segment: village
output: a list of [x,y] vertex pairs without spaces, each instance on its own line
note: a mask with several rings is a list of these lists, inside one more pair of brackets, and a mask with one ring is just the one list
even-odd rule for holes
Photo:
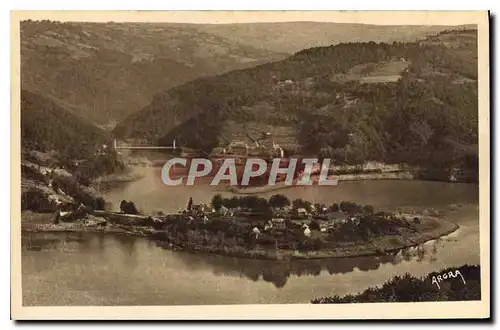
[[[420,216],[376,211],[373,206],[347,201],[333,202],[328,205],[298,199],[292,200],[282,194],[276,194],[267,199],[254,194],[235,194],[231,197],[213,196],[210,203],[186,200],[186,207],[174,213],[165,214],[161,212],[140,212],[141,206],[125,200],[114,206],[110,205],[101,197],[95,197],[90,188],[79,183],[70,175],[63,176],[58,169],[43,172],[45,168],[33,166],[26,160],[25,171],[31,169],[30,180],[25,179],[26,188],[33,187],[41,191],[39,199],[32,199],[24,206],[29,211],[22,216],[27,219],[22,230],[33,231],[93,231],[145,236],[151,238],[166,248],[214,253],[241,257],[279,259],[287,256],[309,258],[372,254],[378,254],[413,245],[421,239],[436,236],[453,229],[446,223]],[[114,165],[112,154],[103,147],[96,156],[97,164]],[[45,219],[42,224],[31,225],[32,217]],[[366,163],[362,171],[371,170]],[[47,162],[47,169],[52,166]]]
[[158,212],[152,215],[141,215],[132,201],[122,201],[119,213],[101,210],[89,210],[82,207],[75,211],[56,216],[54,225],[73,230],[79,226],[89,230],[116,232],[149,237],[162,247],[170,249],[212,253],[240,257],[271,259],[304,258],[320,258],[380,254],[419,244],[433,235],[440,235],[445,231],[457,230],[455,226],[450,226],[433,218],[398,213],[376,212],[371,205],[364,206],[345,201],[331,205],[315,204],[299,199],[291,201],[284,195],[276,194],[267,199],[255,196],[251,196],[224,198],[217,193],[208,204],[197,204],[190,198],[185,209],[173,214],[165,214]]

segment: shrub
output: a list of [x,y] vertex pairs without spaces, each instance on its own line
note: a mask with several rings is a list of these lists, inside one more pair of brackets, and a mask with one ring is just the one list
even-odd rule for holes
[[93,210],[105,210],[105,205],[106,203],[104,199],[105,198],[99,197],[94,200]]
[[280,208],[291,205],[290,204],[290,200],[285,196],[281,194],[277,194],[272,196],[271,197],[269,200],[269,204],[273,207]]
[[126,214],[139,214],[138,210],[136,208],[135,204],[132,202],[131,201],[129,202],[125,200],[121,200],[123,201],[120,203],[120,211]]
[[53,212],[56,208],[54,204],[50,203],[45,195],[42,191],[36,190],[28,191],[22,194],[21,202],[21,206],[22,210],[29,210],[37,212]]
[[214,209],[218,211],[219,210],[220,210],[223,204],[223,199],[221,195],[219,194],[215,194],[217,195],[214,195],[211,201],[211,204]]

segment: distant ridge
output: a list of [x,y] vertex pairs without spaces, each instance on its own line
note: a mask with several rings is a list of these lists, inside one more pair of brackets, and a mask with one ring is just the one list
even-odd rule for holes
[[115,123],[149,104],[155,94],[198,78],[213,76],[237,69],[242,69],[284,59],[291,54],[305,48],[329,45],[352,41],[411,41],[448,28],[443,26],[410,26],[404,27],[308,22],[228,24],[220,25],[198,24],[142,23],[89,23],[81,22],[61,23],[46,21],[25,21],[21,23],[21,83],[23,89],[34,90],[59,102],[75,113],[104,127],[113,127]]

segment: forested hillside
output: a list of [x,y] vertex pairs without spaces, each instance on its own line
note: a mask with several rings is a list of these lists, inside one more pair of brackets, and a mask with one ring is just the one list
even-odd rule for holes
[[288,54],[271,52],[236,43],[217,36],[201,32],[191,25],[134,23],[101,23],[34,21],[23,21],[21,25],[21,72],[22,88],[38,92],[43,95],[49,96],[71,106],[71,110],[90,121],[103,125],[110,125],[142,107],[149,102],[154,94],[163,90],[189,81],[195,78],[218,74],[235,69],[248,67],[283,58]]
[[106,141],[108,137],[103,130],[66,110],[53,101],[33,92],[21,90],[21,142],[22,150],[35,150],[45,152],[55,151],[63,153],[67,158],[76,157],[76,159],[83,158],[88,155],[95,152],[100,145]]
[[204,79],[199,79],[156,95],[151,103],[141,111],[125,119],[114,131],[118,136],[145,140],[158,143],[170,143],[173,138],[181,145],[208,151],[233,139],[251,141],[245,136],[249,133],[255,136],[263,132],[270,132],[273,140],[296,153],[334,158],[339,163],[357,163],[369,160],[406,163],[429,168],[448,169],[454,167],[477,168],[477,32],[473,29],[442,32],[418,42],[406,43],[349,43],[303,50],[285,60]]
[[260,64],[284,59],[293,52],[309,47],[335,44],[352,40],[410,41],[447,28],[443,26],[376,26],[361,24],[345,24],[314,22],[227,24],[120,23],[112,22],[105,23],[37,21],[28,20],[21,23],[20,35],[21,41],[21,70],[22,88],[53,98],[75,113],[93,122],[110,128],[116,122],[146,106],[155,94],[197,78],[211,76],[237,69],[252,67]]

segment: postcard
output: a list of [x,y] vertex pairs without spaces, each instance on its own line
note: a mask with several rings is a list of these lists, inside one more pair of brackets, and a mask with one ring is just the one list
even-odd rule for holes
[[121,320],[220,320],[419,319],[490,318],[490,177],[489,12],[475,11],[15,11],[11,13],[11,53],[12,139],[11,156],[12,318],[18,320],[116,319]]

